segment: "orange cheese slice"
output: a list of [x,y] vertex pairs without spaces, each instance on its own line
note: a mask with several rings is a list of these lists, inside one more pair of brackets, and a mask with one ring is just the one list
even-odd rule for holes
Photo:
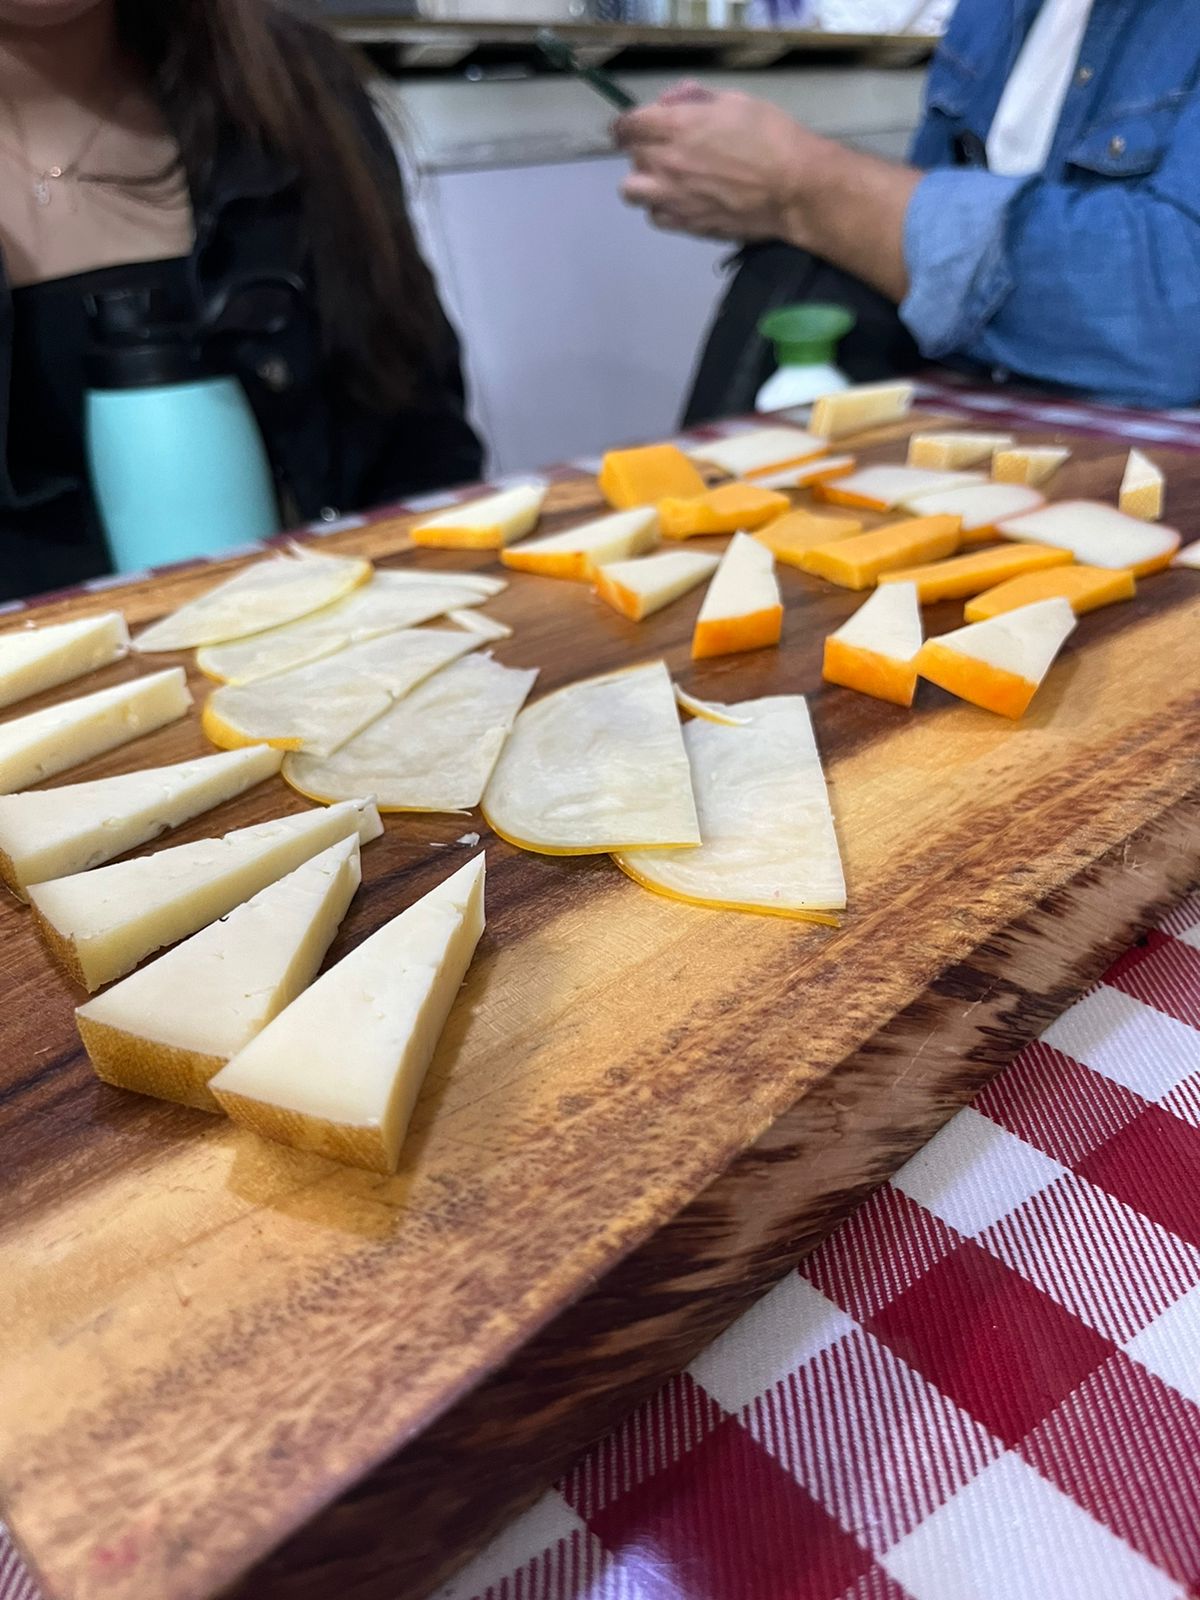
[[845,517],[824,516],[801,510],[795,510],[784,515],[755,532],[754,537],[769,548],[777,560],[793,565],[800,565],[803,556],[816,547],[862,533],[861,521]]
[[603,459],[598,481],[601,492],[610,505],[619,511],[653,504],[666,497],[687,497],[701,495],[707,486],[695,463],[678,447],[669,443],[607,452]]
[[848,621],[825,641],[823,675],[826,680],[903,706],[912,706],[917,678],[916,660],[924,639],[916,584],[897,583],[876,589]]
[[880,465],[865,468],[832,481],[820,482],[813,486],[814,497],[827,503],[882,511],[891,510],[915,498],[940,491],[978,485],[987,482],[982,474],[971,472],[943,472],[902,465]]
[[783,610],[771,552],[751,536],[738,532],[729,545],[710,584],[695,625],[691,653],[695,659],[753,650],[779,643]]
[[1125,568],[1137,576],[1147,576],[1168,566],[1180,545],[1180,533],[1168,526],[1148,524],[1102,502],[1066,501],[1049,504],[1029,514],[1002,521],[996,530],[1005,538],[1049,544],[1069,550],[1079,563],[1113,569]]
[[982,621],[1040,600],[1058,597],[1067,599],[1077,615],[1132,597],[1135,592],[1135,581],[1131,572],[1071,564],[1040,571],[1030,571],[988,589],[969,601],[964,612],[966,622]]
[[1022,716],[1076,622],[1069,600],[1056,596],[980,622],[970,624],[924,643],[917,659],[918,674],[968,702],[1013,719]]
[[1067,564],[1072,560],[1070,552],[1036,544],[1022,545],[1015,544],[976,551],[950,559],[881,575],[880,584],[909,581],[916,584],[920,602],[926,604],[945,599],[962,598],[977,594],[1019,574]]
[[790,509],[790,502],[785,494],[746,483],[734,482],[686,499],[668,497],[659,502],[658,509],[663,535],[668,538],[681,539],[697,535],[725,534],[756,529],[779,517]]
[[934,516],[912,519],[816,547],[801,558],[797,564],[806,571],[845,587],[857,590],[872,587],[884,573],[953,554],[960,545],[960,524],[957,516]]
[[634,557],[652,548],[658,541],[658,517],[653,508],[646,507],[612,514],[561,532],[526,541],[501,550],[500,562],[511,568],[544,576],[586,581],[597,565]]

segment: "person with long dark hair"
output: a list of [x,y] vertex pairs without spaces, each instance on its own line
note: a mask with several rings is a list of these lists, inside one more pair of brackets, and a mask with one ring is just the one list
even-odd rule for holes
[[[284,516],[300,521],[479,476],[482,450],[466,418],[458,346],[415,240],[391,138],[375,113],[353,59],[324,31],[273,0],[0,0],[0,417],[7,446],[0,463],[0,599],[103,574],[109,562],[87,476],[83,416],[88,297],[115,289],[152,289],[156,306],[198,324],[225,304],[221,356],[243,383],[263,435]],[[287,291],[228,305],[241,283],[277,277]]]

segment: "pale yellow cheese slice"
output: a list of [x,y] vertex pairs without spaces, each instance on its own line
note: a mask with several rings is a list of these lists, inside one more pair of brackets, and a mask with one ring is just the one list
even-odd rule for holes
[[284,779],[310,798],[326,801],[372,793],[381,811],[462,811],[477,805],[514,721],[536,679],[538,670],[521,671],[503,666],[487,656],[471,656],[453,663],[419,686],[327,759],[293,752],[284,759]]
[[192,703],[182,668],[172,668],[59,703],[0,724],[0,795],[29,787],[96,756],[123,745],[184,715]]
[[203,732],[216,744],[226,749],[257,741],[322,756],[331,755],[425,678],[481,645],[481,636],[462,631],[413,628],[351,646],[330,657],[246,685],[224,685],[208,696],[202,715]]
[[488,823],[506,840],[523,848],[551,855],[606,853],[632,844],[692,847],[700,840],[687,760],[671,680],[664,663],[657,662],[573,683],[521,711],[485,791],[482,807]]
[[129,637],[123,616],[115,611],[96,616],[42,627],[27,627],[0,635],[0,709],[34,694],[50,689],[125,657],[129,649]]
[[1196,541],[1180,549],[1171,564],[1175,567],[1200,569],[1200,541]]
[[375,1171],[394,1172],[416,1099],[484,927],[485,858],[480,854],[352,951],[295,1000],[211,1080],[210,1088],[229,1117],[266,1137]]
[[654,554],[625,561],[613,562],[597,567],[593,574],[596,593],[616,610],[632,620],[639,621],[675,600],[712,575],[719,564],[719,557],[711,553],[681,550]]
[[446,612],[446,620],[467,632],[477,634],[481,640],[488,642],[497,642],[513,636],[513,628],[497,619],[479,611],[454,609]]
[[442,571],[434,569],[403,567],[382,569],[391,581],[409,586],[450,584],[472,589],[485,598],[497,595],[508,587],[508,579],[466,570]]
[[809,423],[810,432],[824,439],[839,437],[901,419],[911,410],[915,386],[910,382],[887,382],[849,388],[817,399],[812,407]]
[[827,440],[796,428],[777,426],[752,430],[697,445],[686,452],[695,460],[718,467],[733,477],[743,477],[785,468],[802,463],[823,454],[827,448]]
[[30,886],[28,893],[41,931],[54,954],[89,991],[120,977],[152,952],[193,933],[338,840],[356,834],[364,844],[383,832],[377,811],[371,800],[357,800],[235,830],[223,836],[170,847],[143,857]]
[[779,696],[744,702],[726,708],[740,723],[732,727],[701,718],[690,722],[684,730],[702,836],[701,847],[689,851],[623,850],[615,856],[621,868],[642,885],[670,897],[704,905],[830,922],[846,903],[845,884],[829,798],[806,704],[802,696]]
[[728,726],[745,725],[751,718],[732,714],[726,706],[699,698],[684,690],[679,684],[675,682],[674,689],[677,704],[690,715]]
[[207,1087],[209,1079],[311,983],[361,880],[357,834],[334,844],[174,948],[77,1009],[76,1017],[81,1037],[98,1077],[110,1084],[213,1112],[221,1110]]
[[909,441],[907,459],[908,464],[915,467],[943,470],[954,470],[971,467],[980,462],[989,460],[995,452],[1012,446],[1015,438],[1010,434],[959,433],[946,432],[940,433],[914,434]]
[[653,548],[659,542],[659,517],[654,507],[641,507],[614,513],[563,531],[507,547],[500,552],[501,562],[507,567],[540,575],[585,581],[599,565],[637,556]]
[[1025,484],[1036,487],[1047,481],[1069,458],[1071,451],[1064,447],[1016,447],[995,452],[992,461],[992,477],[998,481]]
[[24,886],[90,869],[144,843],[250,788],[279,770],[283,754],[262,744],[194,760],[51,789],[0,796],[0,877],[24,900]]
[[424,519],[409,530],[415,544],[434,547],[479,549],[502,547],[528,534],[536,527],[547,492],[547,485],[531,483],[517,486],[456,505],[441,513]]
[[1165,488],[1165,477],[1161,470],[1140,450],[1130,449],[1120,489],[1119,508],[1123,513],[1148,521],[1157,521],[1162,517]]
[[371,564],[364,559],[323,554],[298,546],[246,568],[154,624],[133,639],[133,648],[145,652],[167,651],[222,643],[289,622],[333,603],[371,577]]
[[197,652],[197,666],[208,676],[236,685],[256,681],[335,654],[347,647],[432,620],[453,609],[482,605],[486,594],[449,576],[437,583],[412,583],[407,575],[381,570],[367,583],[332,605],[289,624],[225,644],[207,647]]

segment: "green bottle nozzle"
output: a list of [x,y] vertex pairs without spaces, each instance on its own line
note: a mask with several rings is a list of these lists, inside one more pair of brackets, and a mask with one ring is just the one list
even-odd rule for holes
[[839,304],[808,303],[782,307],[763,316],[757,325],[759,333],[775,345],[778,366],[833,364],[838,344],[857,322],[854,314]]

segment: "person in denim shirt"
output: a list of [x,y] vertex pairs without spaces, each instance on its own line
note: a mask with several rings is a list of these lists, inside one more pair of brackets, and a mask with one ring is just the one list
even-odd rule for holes
[[1094,0],[1081,17],[1082,36],[1041,169],[1026,173],[988,170],[988,135],[1025,40],[1043,12],[1043,0],[961,0],[929,72],[925,113],[907,165],[895,164],[819,137],[764,101],[685,85],[620,120],[617,133],[635,166],[623,191],[661,226],[715,238],[786,241],[848,274],[892,302],[921,356],[1052,385],[1089,397],[1148,407],[1187,405],[1200,398],[1200,20],[1194,0]]

